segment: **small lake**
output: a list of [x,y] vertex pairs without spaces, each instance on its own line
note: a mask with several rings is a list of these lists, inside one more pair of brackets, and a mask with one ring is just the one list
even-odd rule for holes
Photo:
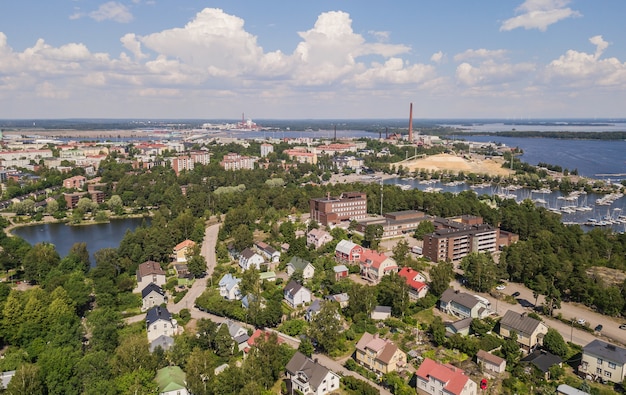
[[132,231],[139,226],[145,221],[149,224],[149,219],[139,218],[129,218],[125,219],[113,219],[108,223],[104,223],[80,226],[69,226],[63,223],[52,223],[15,228],[11,233],[24,239],[32,245],[42,242],[48,242],[54,244],[58,253],[62,258],[66,256],[73,244],[83,242],[87,243],[87,248],[90,254],[92,265],[95,264],[93,255],[97,251],[104,248],[117,248],[127,230]]

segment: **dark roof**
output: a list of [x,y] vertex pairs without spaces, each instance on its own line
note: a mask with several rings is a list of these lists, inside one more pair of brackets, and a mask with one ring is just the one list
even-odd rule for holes
[[170,312],[164,307],[156,306],[147,311],[146,318],[146,324],[148,325],[159,320],[165,320],[170,321],[172,317]]
[[373,310],[373,312],[382,313],[386,313],[391,314],[392,308],[389,306],[385,306],[377,305]]
[[463,292],[459,292],[449,288],[442,294],[440,300],[446,303],[450,303],[452,301],[460,305],[471,309],[480,302],[477,298],[472,295]]
[[481,349],[476,353],[477,360],[481,359],[489,362],[495,365],[499,365],[506,361],[506,360],[498,356],[492,354],[486,351]]
[[508,310],[503,317],[500,322],[501,327],[504,326],[513,330],[519,334],[525,334],[529,335],[533,333],[542,322],[532,317],[528,317],[525,313],[518,313],[512,310]]
[[158,262],[152,261],[147,261],[140,264],[137,271],[137,276],[139,280],[145,276],[155,274],[160,275],[166,275],[165,271],[163,270]]
[[563,362],[561,358],[544,350],[536,350],[524,358],[519,362],[531,363],[544,373],[548,372],[548,371],[551,366],[560,364]]
[[289,293],[293,296],[297,294],[303,287],[304,289],[303,285],[300,284],[293,280],[291,280],[287,285],[284,290],[285,293]]
[[242,255],[245,259],[249,259],[256,254],[256,252],[249,248],[245,248],[241,253],[241,257]]
[[458,332],[459,331],[470,327],[471,323],[473,319],[472,317],[468,317],[463,319],[452,322],[451,322],[444,324],[448,327],[454,328],[454,330]]
[[614,345],[609,343],[604,342],[597,339],[583,347],[583,354],[590,354],[601,358],[610,361],[621,364],[626,364],[626,349]]
[[142,299],[148,296],[151,292],[156,292],[162,296],[166,295],[162,288],[154,283],[150,283],[141,291]]
[[285,368],[288,373],[293,376],[300,372],[302,372],[308,379],[309,384],[316,390],[329,372],[329,369],[310,359],[300,352],[298,350],[288,363]]

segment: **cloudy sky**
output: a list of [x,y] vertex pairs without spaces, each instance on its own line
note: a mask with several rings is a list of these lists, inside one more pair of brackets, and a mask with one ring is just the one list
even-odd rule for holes
[[0,119],[37,118],[239,118],[242,112],[254,119],[407,118],[409,102],[413,102],[415,118],[491,118],[626,117],[626,31],[624,27],[626,0],[478,0],[389,0],[233,0],[213,1],[191,0],[56,0],[52,1],[4,0],[0,4]]

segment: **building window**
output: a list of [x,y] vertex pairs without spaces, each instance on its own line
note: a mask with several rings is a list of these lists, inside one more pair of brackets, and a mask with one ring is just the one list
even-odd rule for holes
[[612,374],[612,373],[608,371],[604,371],[604,375],[609,378],[611,378]]
[[601,368],[597,368],[596,371],[597,374],[601,374],[602,373],[602,369]]
[[608,362],[608,366],[610,369],[614,369],[616,368],[616,364],[611,362]]
[[597,365],[602,365],[603,361],[603,359],[599,358],[597,360]]

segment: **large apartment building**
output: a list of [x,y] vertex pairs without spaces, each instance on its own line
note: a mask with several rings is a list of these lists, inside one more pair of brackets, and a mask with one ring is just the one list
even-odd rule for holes
[[235,153],[227,153],[224,157],[220,164],[225,170],[239,170],[243,169],[252,170],[254,169],[254,165],[258,158],[254,157],[243,156],[239,154]]
[[339,197],[332,197],[329,195],[324,198],[310,199],[310,211],[311,219],[316,221],[322,225],[335,224],[341,221],[348,220],[357,220],[367,217],[367,201],[366,194],[361,192],[349,192],[341,194]]
[[499,235],[499,229],[482,223],[482,218],[465,216],[458,219],[452,219],[448,220],[439,218],[434,221],[436,229],[433,233],[425,235],[423,239],[423,255],[434,262],[444,261],[459,262],[467,255],[474,252],[496,252],[498,247]]

